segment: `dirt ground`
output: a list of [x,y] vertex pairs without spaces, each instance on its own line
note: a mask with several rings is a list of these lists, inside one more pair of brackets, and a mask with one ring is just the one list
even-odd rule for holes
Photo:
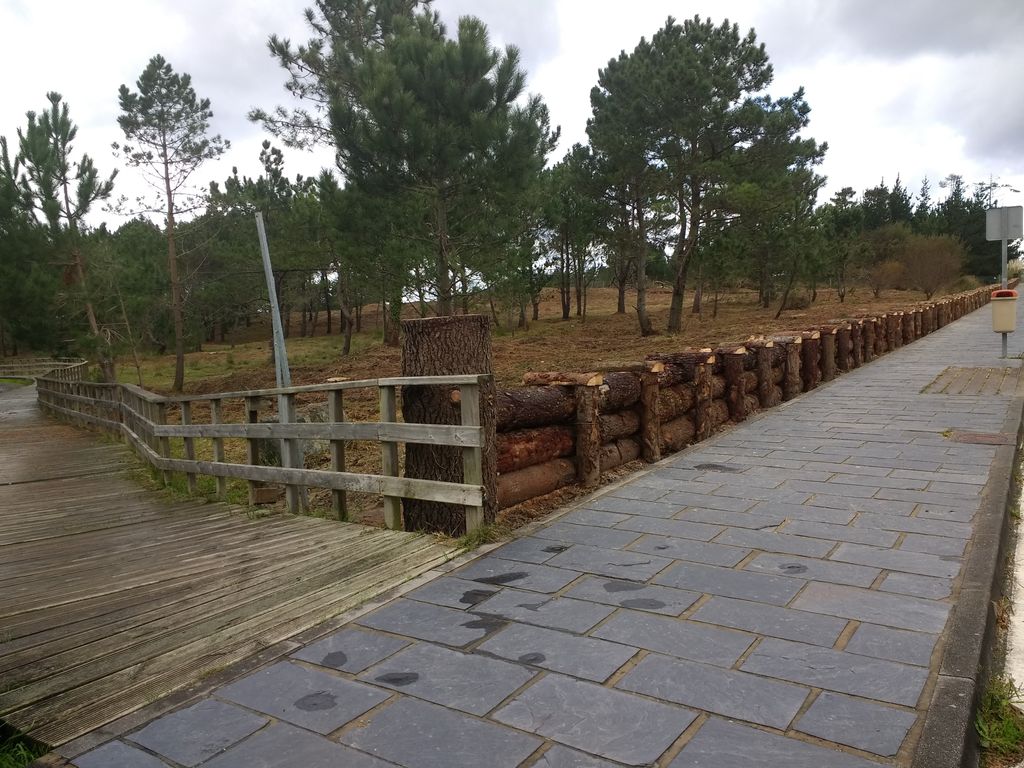
[[[631,293],[627,298],[627,314],[615,314],[615,289],[592,289],[589,294],[587,319],[562,320],[557,290],[544,290],[539,320],[520,330],[503,317],[493,336],[493,369],[499,385],[516,386],[526,371],[565,370],[585,371],[598,362],[638,362],[648,353],[674,351],[690,347],[713,347],[759,335],[804,329],[844,317],[908,308],[926,297],[913,291],[888,291],[876,300],[868,289],[856,290],[841,304],[832,290],[819,291],[818,300],[805,309],[787,311],[775,320],[776,307],[767,310],[758,306],[755,293],[741,291],[722,297],[715,317],[711,297],[706,298],[702,315],[686,314],[682,333],[640,337]],[[326,317],[321,313],[314,337],[287,339],[293,384],[317,384],[330,379],[361,380],[400,374],[400,350],[382,345],[379,309],[375,305],[364,308],[362,332],[354,337],[352,355],[342,357],[337,315],[333,318],[335,334],[325,336]],[[202,351],[186,355],[186,392],[203,394],[275,387],[267,322],[258,321],[229,338],[226,344],[205,344]],[[173,377],[173,356],[145,357],[140,368],[145,387],[166,393]],[[569,500],[575,492],[569,489],[504,512],[503,519],[513,527]],[[346,391],[346,418],[353,421],[375,421],[378,417],[377,390],[373,389]],[[371,443],[350,443],[346,452],[349,471],[373,473],[380,471],[380,447]],[[353,494],[350,502],[351,518],[377,524],[381,518],[379,499]],[[665,329],[671,296],[668,288],[651,288],[647,301],[657,329]],[[227,441],[227,460],[244,461],[245,449],[243,441]],[[137,384],[137,374],[129,359],[120,360],[119,378]],[[225,403],[227,421],[242,421],[241,402]],[[315,508],[329,506],[328,492],[310,492]],[[327,467],[327,454],[322,452],[306,459],[309,467]],[[300,398],[299,410],[324,402],[322,397]],[[407,317],[418,317],[413,307],[406,307]],[[212,449],[197,445],[200,457]],[[201,408],[195,415],[196,421],[205,420]],[[476,310],[490,312],[486,305]],[[297,331],[298,319],[291,326]]]

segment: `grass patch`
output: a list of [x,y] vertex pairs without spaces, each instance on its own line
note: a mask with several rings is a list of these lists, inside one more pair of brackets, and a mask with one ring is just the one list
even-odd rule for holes
[[456,540],[456,545],[460,550],[469,551],[475,549],[484,544],[501,541],[510,537],[511,533],[511,529],[504,525],[496,523],[494,524],[484,525],[472,532],[468,533]]
[[4,725],[0,723],[0,768],[23,768],[48,752],[48,749]]
[[31,379],[16,378],[4,377],[0,377],[0,385],[19,386],[25,386],[32,383]]
[[1004,766],[1014,765],[1024,757],[1024,714],[1013,705],[1022,701],[1022,693],[1020,688],[1007,678],[999,676],[991,679],[982,699],[976,719],[975,724],[983,752],[983,765],[987,768],[1000,768]]

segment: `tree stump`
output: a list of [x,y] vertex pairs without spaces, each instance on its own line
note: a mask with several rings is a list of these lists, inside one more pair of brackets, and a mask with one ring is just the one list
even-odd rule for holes
[[836,374],[836,333],[833,328],[831,331],[823,331],[820,340],[820,353],[821,355],[820,362],[821,381],[826,382],[833,380]]
[[[492,374],[489,318],[481,315],[464,315],[402,321],[402,376]],[[452,386],[408,386],[402,388],[402,412],[405,422],[450,425],[460,423],[460,405],[451,398]],[[408,443],[406,447],[405,477],[463,483],[462,450],[458,447]],[[459,536],[465,532],[465,507],[414,499],[403,499],[404,528],[410,531],[421,530]],[[483,461],[484,523],[493,523],[496,510],[495,388],[492,379],[480,387],[481,422],[484,432]]]

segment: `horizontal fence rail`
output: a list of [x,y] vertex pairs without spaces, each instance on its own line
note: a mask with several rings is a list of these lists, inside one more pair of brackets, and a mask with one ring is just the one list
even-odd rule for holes
[[[131,384],[111,384],[83,381],[87,362],[50,360],[44,375],[36,375],[38,403],[49,413],[120,436],[170,484],[172,473],[183,473],[190,493],[198,491],[197,476],[215,477],[218,496],[226,495],[228,479],[247,480],[250,504],[258,504],[265,483],[284,484],[288,510],[296,513],[307,506],[306,488],[330,489],[334,514],[343,520],[347,513],[346,491],[384,496],[386,526],[401,528],[401,499],[417,499],[465,506],[467,532],[483,524],[484,492],[482,469],[484,434],[479,415],[480,388],[490,376],[480,375],[381,378],[316,385],[192,395],[161,396]],[[458,391],[462,422],[453,426],[398,422],[397,389],[424,385],[447,386]],[[398,446],[405,442],[462,448],[464,482],[458,483],[399,476]],[[381,444],[382,474],[346,471],[345,442],[354,440],[369,441]],[[378,389],[380,421],[356,422],[345,419],[344,393],[359,389]],[[305,398],[326,396],[326,422],[299,422],[296,399],[301,395]],[[317,439],[329,444],[330,469],[305,468],[302,442]],[[247,463],[227,461],[224,440],[245,440]],[[280,444],[281,467],[261,462],[260,444],[267,440]],[[211,441],[211,460],[198,459],[197,440]],[[226,406],[241,406],[242,422],[225,421]],[[275,421],[261,421],[259,416],[277,412]],[[172,450],[172,441],[179,441],[181,455]],[[208,417],[204,422],[195,421],[200,411]]]

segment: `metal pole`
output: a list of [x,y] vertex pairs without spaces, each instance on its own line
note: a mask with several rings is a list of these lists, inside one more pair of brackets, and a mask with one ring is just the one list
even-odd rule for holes
[[276,380],[278,388],[291,387],[290,371],[288,363],[282,324],[264,225],[261,212],[256,212],[255,216],[263,264],[271,307]]
[[[1002,250],[1001,253],[1001,288],[1006,289],[1008,284],[1007,275],[1008,270],[1007,259],[1007,239],[1004,237],[1001,241]],[[1008,333],[1001,333],[1001,358],[1006,359],[1008,352]]]

